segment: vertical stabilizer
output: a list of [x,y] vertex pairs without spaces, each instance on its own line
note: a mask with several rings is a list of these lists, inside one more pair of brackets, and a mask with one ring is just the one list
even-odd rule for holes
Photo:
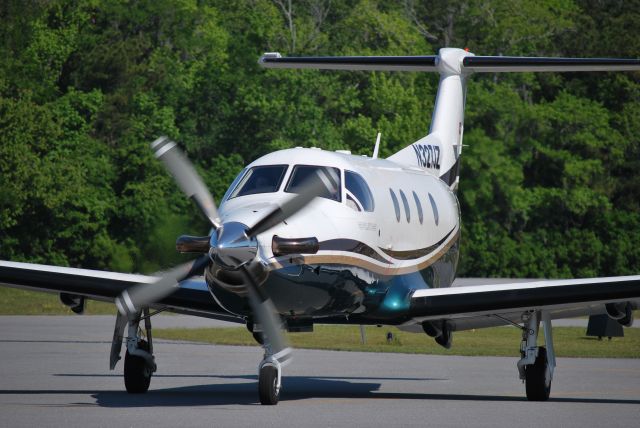
[[440,75],[440,80],[429,133],[427,136],[394,154],[388,159],[401,164],[420,167],[440,177],[453,188],[457,187],[459,158],[461,152],[464,123],[464,111],[466,91],[466,75],[462,69],[463,59],[474,55],[462,49],[450,48],[443,48],[439,52],[435,62],[436,68]]

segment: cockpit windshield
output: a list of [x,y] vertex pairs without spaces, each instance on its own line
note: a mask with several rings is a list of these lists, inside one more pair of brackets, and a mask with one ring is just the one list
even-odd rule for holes
[[[321,169],[327,169],[335,171],[335,177],[340,177],[340,170],[336,168],[305,165],[296,165],[293,169],[291,176],[284,192],[293,193],[300,193],[304,188],[308,180],[320,180],[317,171]],[[332,192],[325,188],[324,194],[318,195],[319,196],[328,199],[340,202],[341,200],[341,187],[339,186]]]
[[269,165],[265,166],[257,166],[249,169],[240,182],[230,195],[229,199],[236,197],[264,193],[270,193],[277,192],[280,187],[284,176],[287,169],[287,165]]

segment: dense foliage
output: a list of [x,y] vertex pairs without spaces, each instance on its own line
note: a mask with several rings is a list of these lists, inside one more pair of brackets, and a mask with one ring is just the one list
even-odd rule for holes
[[[167,0],[145,1],[87,0],[4,0],[0,6],[0,219],[0,258],[125,271],[152,271],[177,261],[172,242],[180,233],[206,233],[208,226],[154,159],[147,144],[162,133],[180,141],[218,199],[243,165],[272,150],[295,146],[316,146],[370,154],[377,131],[383,132],[382,155],[388,155],[427,134],[438,76],[415,73],[356,73],[262,70],[255,61],[263,51],[277,51],[291,55],[385,54],[406,55],[431,54],[444,46],[466,47],[480,55],[640,56],[640,1],[605,0],[438,0],[434,1],[350,0]],[[639,73],[540,74],[476,75],[469,86],[460,194],[464,224],[461,275],[560,277],[638,273],[640,269],[640,77]]]

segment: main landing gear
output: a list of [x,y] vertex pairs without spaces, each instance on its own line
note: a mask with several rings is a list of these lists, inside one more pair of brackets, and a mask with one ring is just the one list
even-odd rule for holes
[[[521,346],[521,358],[517,363],[520,379],[525,382],[527,399],[531,401],[545,401],[549,398],[553,374],[555,367],[555,356],[553,345],[551,322],[549,316],[543,312],[542,314],[538,311],[531,311],[523,314],[521,319],[524,323]],[[540,322],[540,318],[542,318],[546,347],[541,346],[537,346],[537,341]]]
[[[116,363],[120,360],[120,355],[123,339],[124,328],[128,326],[128,336],[126,339],[126,349],[124,365],[124,381],[127,392],[132,393],[146,393],[149,387],[151,378],[157,368],[153,354],[153,347],[150,317],[148,309],[145,309],[142,313],[138,313],[132,319],[128,319],[119,313],[117,315],[111,351],[110,366],[112,371],[115,367]],[[143,336],[139,326],[141,319],[144,319],[145,327],[145,333]]]

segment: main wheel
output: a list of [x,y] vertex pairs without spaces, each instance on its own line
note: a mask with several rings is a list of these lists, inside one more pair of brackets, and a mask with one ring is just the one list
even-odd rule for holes
[[[144,358],[131,354],[127,351],[125,355],[124,368],[124,376],[125,386],[128,393],[144,393],[148,391],[152,374],[152,371],[147,366]],[[142,340],[139,345],[140,349],[148,350],[148,343]]]
[[269,365],[261,367],[259,374],[259,385],[258,385],[260,401],[262,405],[274,405],[278,403],[280,390],[278,386],[278,376],[277,369]]
[[551,375],[548,363],[547,355],[545,347],[539,347],[538,354],[534,364],[526,366],[525,369],[526,396],[529,401],[545,401],[549,398],[551,386]]

